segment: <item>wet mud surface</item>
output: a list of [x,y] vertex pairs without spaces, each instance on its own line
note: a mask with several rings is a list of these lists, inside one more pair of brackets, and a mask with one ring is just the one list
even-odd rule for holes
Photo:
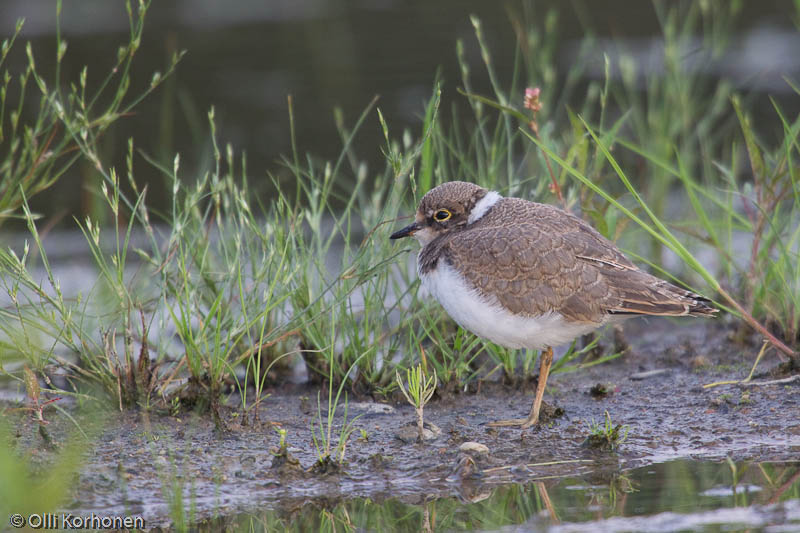
[[[791,461],[800,457],[800,380],[757,386],[724,385],[705,389],[704,384],[747,377],[759,347],[731,343],[725,325],[698,321],[687,326],[660,320],[625,325],[631,351],[614,361],[572,373],[551,375],[544,401],[563,410],[562,415],[532,430],[488,427],[489,421],[527,415],[532,399],[534,384],[516,390],[496,383],[483,383],[478,393],[448,394],[425,407],[425,420],[442,430],[436,439],[421,444],[414,441],[415,415],[409,404],[380,404],[364,398],[350,398],[348,416],[356,428],[346,446],[342,468],[311,468],[318,459],[310,428],[317,413],[317,388],[295,385],[273,390],[261,406],[261,424],[241,426],[233,408],[222,413],[229,430],[218,432],[210,416],[186,414],[171,416],[131,412],[107,416],[89,451],[67,507],[69,511],[143,515],[149,527],[169,523],[169,498],[179,490],[191,502],[197,519],[267,508],[291,509],[311,500],[339,501],[356,496],[378,501],[391,497],[411,504],[454,495],[471,502],[498,485],[572,476],[589,478],[609,476],[634,468],[680,458],[714,460]],[[607,411],[613,423],[627,425],[627,437],[614,452],[586,446],[590,421],[603,422]],[[24,447],[41,448],[34,424],[21,420],[17,438]],[[773,352],[760,363],[753,380],[758,382],[789,377],[768,374],[779,362]],[[58,439],[70,432],[70,425],[55,414],[49,430]],[[280,438],[277,429],[285,430],[289,462],[276,454]],[[464,442],[485,444],[489,451],[461,451]],[[336,444],[344,412],[340,407],[331,436]],[[37,450],[45,461],[48,452]]]

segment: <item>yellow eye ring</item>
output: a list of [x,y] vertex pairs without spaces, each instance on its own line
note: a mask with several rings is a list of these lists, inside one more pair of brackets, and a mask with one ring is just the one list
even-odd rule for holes
[[434,219],[439,222],[442,222],[448,220],[452,216],[451,212],[446,209],[441,209],[437,211],[436,211],[434,215]]

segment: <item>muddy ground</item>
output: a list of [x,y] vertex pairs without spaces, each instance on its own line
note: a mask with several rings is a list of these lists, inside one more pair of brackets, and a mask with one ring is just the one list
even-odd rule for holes
[[[746,377],[760,347],[731,343],[730,330],[722,322],[643,320],[626,324],[625,335],[631,347],[627,354],[611,362],[574,373],[551,375],[544,401],[563,410],[563,415],[539,427],[525,431],[514,428],[489,428],[487,421],[527,415],[532,399],[533,385],[517,390],[495,383],[483,384],[477,393],[452,394],[433,400],[425,410],[425,419],[442,430],[437,439],[421,444],[397,435],[413,434],[414,415],[411,406],[378,404],[364,398],[350,399],[349,418],[361,415],[346,449],[344,467],[339,471],[312,471],[317,456],[309,428],[317,409],[317,389],[296,384],[271,391],[261,410],[263,423],[256,427],[239,425],[233,409],[222,414],[231,429],[220,434],[210,417],[185,414],[166,416],[131,412],[107,416],[81,471],[68,508],[72,511],[143,515],[149,527],[169,523],[168,498],[175,486],[181,488],[201,518],[268,508],[290,509],[312,499],[331,501],[360,496],[379,501],[390,496],[411,503],[456,495],[471,502],[497,484],[573,476],[604,478],[628,469],[681,457],[765,461],[796,460],[800,455],[800,380],[762,386],[725,385],[705,390],[703,384]],[[607,410],[614,424],[627,425],[627,437],[614,452],[585,446],[590,421],[602,421]],[[33,423],[21,421],[17,434],[20,443],[46,458]],[[789,377],[769,374],[779,362],[773,351],[761,362],[756,374],[757,382]],[[273,455],[280,439],[276,427],[285,429],[288,452],[299,464],[286,463]],[[52,410],[49,430],[58,440],[70,432],[70,424]],[[488,446],[488,453],[459,451],[460,445],[471,440]],[[590,392],[597,383],[610,393],[600,397]],[[659,369],[648,377],[636,374]],[[343,413],[338,411],[336,434]]]

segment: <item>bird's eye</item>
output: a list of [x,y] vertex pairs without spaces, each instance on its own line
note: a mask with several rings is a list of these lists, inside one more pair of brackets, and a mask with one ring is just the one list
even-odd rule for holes
[[435,220],[441,222],[448,220],[452,215],[451,212],[445,209],[441,209],[435,212],[434,216]]

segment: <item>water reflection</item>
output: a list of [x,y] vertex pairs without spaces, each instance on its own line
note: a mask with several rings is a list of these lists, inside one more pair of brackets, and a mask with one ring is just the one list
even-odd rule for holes
[[382,501],[362,498],[345,501],[319,500],[298,503],[275,510],[218,518],[199,525],[199,530],[313,531],[429,531],[480,530],[611,531],[737,530],[742,527],[755,528],[777,525],[800,527],[800,463],[716,463],[679,460],[603,476],[542,481],[521,485],[508,485],[482,491],[469,491],[472,496],[447,498],[424,502],[412,502],[391,498]]

